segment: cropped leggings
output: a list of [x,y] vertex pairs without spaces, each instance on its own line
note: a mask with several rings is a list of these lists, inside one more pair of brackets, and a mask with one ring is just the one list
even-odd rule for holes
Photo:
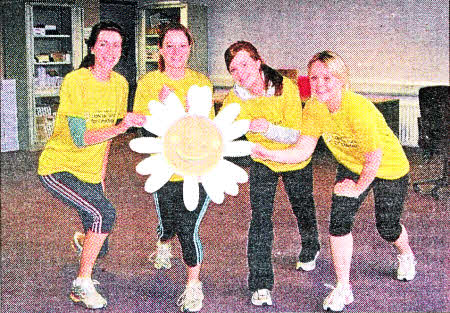
[[101,183],[95,184],[84,182],[80,180],[72,174],[67,172],[61,172],[38,177],[44,186],[52,195],[68,205],[74,207],[77,211],[81,219],[83,225],[84,231],[90,230],[95,233],[108,233],[112,230],[116,217],[116,210],[105,196]]
[[[407,192],[409,174],[398,179],[390,180],[376,178],[368,188],[357,198],[333,195],[329,229],[330,234],[334,236],[343,236],[350,233],[352,229],[356,213],[369,192],[373,187],[375,205],[375,210],[376,226],[379,233],[382,238],[389,242],[395,242],[399,237],[402,230],[400,222],[400,218],[403,210],[403,205]],[[347,178],[356,181],[360,177],[340,164],[337,169],[336,182],[342,181]]]
[[199,203],[197,207],[194,211],[188,211],[185,207],[183,200],[183,182],[170,182],[170,181],[153,194],[158,218],[158,224],[157,231],[159,239],[164,242],[172,238],[176,235],[180,243],[182,250],[183,259],[186,265],[193,267],[201,263],[203,259],[203,250],[199,235],[200,225],[210,203],[210,199],[207,195],[204,189],[200,185],[199,196]]

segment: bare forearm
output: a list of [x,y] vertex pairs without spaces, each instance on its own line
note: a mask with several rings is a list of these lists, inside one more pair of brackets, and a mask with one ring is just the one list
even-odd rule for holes
[[87,130],[84,135],[84,141],[86,145],[90,145],[97,144],[102,142],[107,141],[115,137],[120,134],[124,133],[127,129],[128,128],[124,127],[121,123],[119,125],[101,129],[95,130]]
[[128,128],[135,126],[136,127],[140,127],[144,124],[146,119],[144,115],[133,113],[127,113],[123,119],[118,125],[100,129],[94,130],[89,130],[84,133],[84,141],[86,145],[90,145],[100,143],[111,139],[121,134],[126,132]]
[[312,137],[308,136],[300,136],[298,142],[292,147],[287,149],[281,150],[269,150],[264,148],[260,146],[255,147],[252,151],[252,156],[256,158],[267,159],[282,163],[298,163],[302,162],[306,160],[311,156],[314,151],[315,147],[317,143],[317,138]]
[[372,152],[366,153],[365,158],[365,163],[360,176],[356,183],[356,187],[359,192],[362,192],[368,188],[375,178],[379,167],[381,163],[382,155],[382,149],[378,149]]

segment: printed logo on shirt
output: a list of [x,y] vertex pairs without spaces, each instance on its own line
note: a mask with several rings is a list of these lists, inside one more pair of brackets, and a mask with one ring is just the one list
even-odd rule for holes
[[325,133],[322,135],[325,142],[333,146],[339,146],[347,148],[355,148],[357,147],[357,143],[353,137],[347,136],[340,134],[329,134]]
[[106,125],[110,125],[115,123],[116,121],[117,113],[113,111],[102,111],[98,112],[86,112],[85,114],[85,118],[87,122],[94,126]]

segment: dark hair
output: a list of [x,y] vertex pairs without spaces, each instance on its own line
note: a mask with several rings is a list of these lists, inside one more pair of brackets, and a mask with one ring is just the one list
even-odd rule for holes
[[[182,31],[186,36],[188,40],[189,46],[192,46],[194,41],[193,42],[193,37],[189,29],[180,23],[176,22],[169,22],[171,23],[164,24],[159,30],[159,32],[158,45],[161,50],[166,34],[170,31]],[[162,72],[165,70],[165,63],[163,58],[162,55],[159,55],[158,69]]]
[[264,63],[255,46],[253,46],[250,42],[244,41],[238,41],[234,43],[226,50],[224,55],[227,68],[228,71],[230,71],[230,64],[238,52],[242,50],[249,52],[250,57],[257,61],[261,61],[261,70],[264,74],[265,80],[265,90],[267,91],[269,83],[271,81],[275,88],[275,96],[281,96],[283,89],[283,76],[278,72]]
[[124,33],[123,28],[118,24],[114,22],[110,21],[103,21],[93,26],[89,38],[85,40],[88,49],[88,53],[83,59],[80,65],[80,68],[89,68],[95,64],[95,57],[93,53],[92,54],[92,49],[96,42],[100,32],[103,30],[108,30],[118,32],[122,39],[122,56],[126,56],[128,54],[126,53],[128,46],[127,38]]

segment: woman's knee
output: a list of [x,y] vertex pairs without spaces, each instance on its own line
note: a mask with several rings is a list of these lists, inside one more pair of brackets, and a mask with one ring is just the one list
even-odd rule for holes
[[97,224],[101,224],[100,231],[102,233],[107,233],[111,232],[116,220],[116,211],[112,204],[108,201],[102,208],[100,211],[100,216],[97,216],[94,220],[94,225]]
[[377,222],[376,226],[379,234],[383,239],[389,242],[394,242],[399,238],[402,231],[402,228],[400,223],[394,223],[396,224],[391,223],[387,223]]
[[109,231],[106,232],[110,232],[112,229],[115,223],[117,214],[116,215],[116,211],[112,205],[110,205],[108,209],[104,214],[104,226],[101,228]]
[[333,236],[339,237],[344,236],[350,233],[351,233],[353,224],[352,222],[334,221],[330,221],[329,228],[329,234]]

